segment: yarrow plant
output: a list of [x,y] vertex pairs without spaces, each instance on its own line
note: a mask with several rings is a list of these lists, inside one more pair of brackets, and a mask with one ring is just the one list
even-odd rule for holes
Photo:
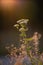
[[[26,44],[27,47],[28,41],[30,41],[34,39],[32,38],[27,38],[27,34],[26,33],[28,30],[27,23],[28,25],[29,19],[21,19],[19,20],[18,20],[16,24],[13,26],[21,33],[19,34],[20,38],[20,42],[23,42],[21,43]],[[32,59],[32,64],[35,65],[36,65],[34,62],[35,61],[36,63],[37,61],[38,60],[38,65],[40,64],[40,60],[39,59],[32,58],[34,57],[30,58]],[[28,53],[29,50],[30,52],[31,47],[29,46],[26,48]],[[33,61],[34,60],[33,59],[35,60]]]
[[[34,36],[30,38],[27,38],[27,35],[26,32],[28,32],[28,25],[27,25],[29,21],[29,19],[21,19],[17,21],[17,23],[14,26],[18,30],[18,32],[21,32],[19,33],[19,37],[20,37],[19,42],[22,42],[21,47],[20,48],[14,47],[14,44],[12,44],[5,47],[8,51],[10,55],[10,56],[13,56],[17,58],[18,55],[20,55],[20,56],[23,55],[24,56],[25,54],[28,55],[30,57],[32,65],[43,65],[43,60],[42,60],[43,59],[42,56],[43,56],[43,53],[40,58],[42,59],[40,60],[40,59],[35,57],[35,56],[32,56],[32,53],[30,54],[30,52],[31,50],[34,51],[32,50],[33,49],[33,46],[32,47],[28,44],[29,41],[32,41],[33,39],[36,38],[36,36],[34,37]],[[12,63],[12,60],[11,60]],[[35,46],[36,46],[36,45]],[[42,61],[42,62],[41,62]]]
[[29,39],[26,38],[27,34],[26,36],[26,32],[28,31],[27,23],[28,25],[29,19],[21,19],[16,22],[18,23],[13,26],[16,27],[20,33],[19,36],[20,34],[20,38],[22,38],[22,42],[23,40],[26,45],[27,41],[31,40],[31,38]]

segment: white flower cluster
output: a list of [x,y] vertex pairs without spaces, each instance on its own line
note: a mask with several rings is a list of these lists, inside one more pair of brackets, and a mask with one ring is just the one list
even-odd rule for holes
[[29,20],[30,19],[20,19],[22,20],[18,20],[17,23],[22,24],[23,23],[27,24]]
[[13,26],[15,27],[19,27],[19,25],[17,24],[15,25]]
[[[17,28],[17,29],[21,29],[18,31],[27,31],[28,29],[23,28],[27,26],[24,24],[27,24],[29,20],[30,19],[21,19],[16,22],[18,23],[13,26]],[[20,27],[22,28],[19,28]]]

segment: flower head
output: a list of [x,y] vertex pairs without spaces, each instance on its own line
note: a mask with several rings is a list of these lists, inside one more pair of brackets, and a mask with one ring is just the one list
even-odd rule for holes
[[19,31],[21,32],[26,31],[24,28],[20,28]]
[[15,23],[14,27],[18,27],[20,25],[16,24]]
[[27,24],[29,20],[30,19],[20,19],[22,20],[18,20],[17,23],[23,24],[23,23]]
[[23,21],[25,19],[21,19],[16,22],[19,23]]

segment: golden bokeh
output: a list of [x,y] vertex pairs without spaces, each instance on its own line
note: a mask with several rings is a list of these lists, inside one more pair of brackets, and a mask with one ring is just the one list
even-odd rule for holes
[[1,6],[3,9],[6,8],[11,8],[15,6],[15,4],[16,6],[18,2],[16,1],[18,0],[1,0]]

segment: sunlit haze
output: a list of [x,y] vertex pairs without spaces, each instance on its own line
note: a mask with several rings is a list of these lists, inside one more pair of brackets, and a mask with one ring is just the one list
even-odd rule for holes
[[1,0],[1,6],[4,8],[8,7],[12,7],[18,3],[17,0]]

